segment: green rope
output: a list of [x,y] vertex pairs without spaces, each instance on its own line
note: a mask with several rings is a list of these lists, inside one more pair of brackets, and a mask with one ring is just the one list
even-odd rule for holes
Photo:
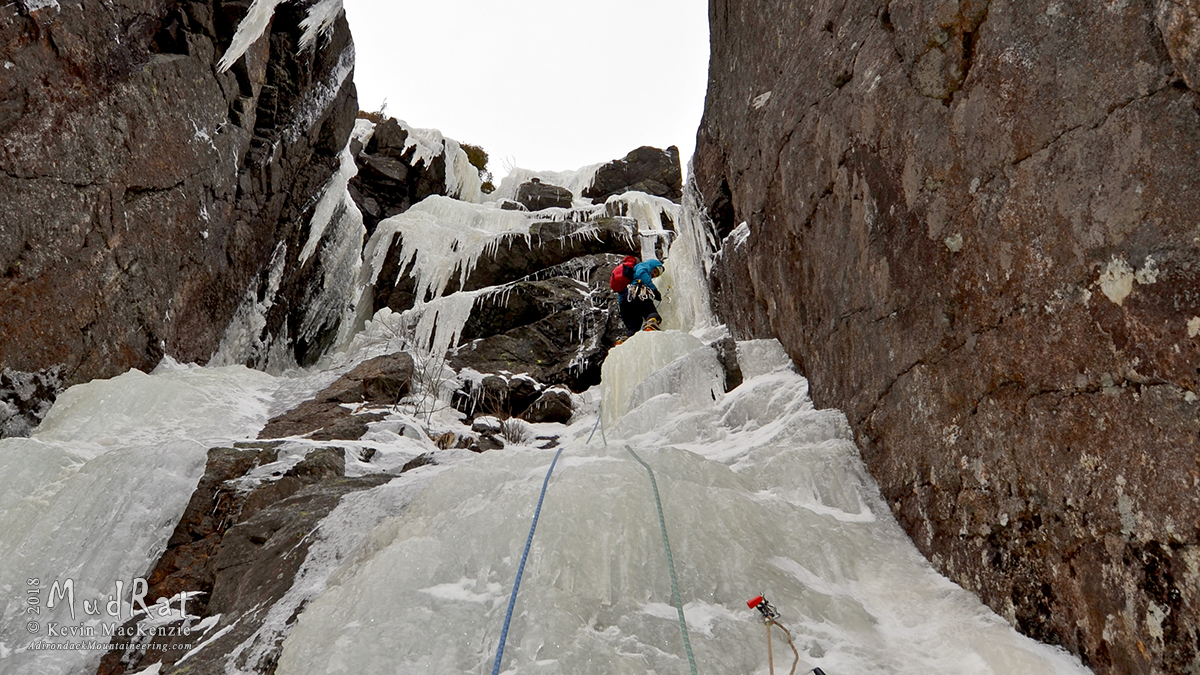
[[661,501],[653,470],[626,444],[625,448],[648,472],[653,490],[657,508],[663,542],[666,553],[672,588],[673,601],[677,610],[682,637],[690,668],[691,675],[696,675],[696,668],[687,631],[683,609],[679,594],[671,550],[669,545]]

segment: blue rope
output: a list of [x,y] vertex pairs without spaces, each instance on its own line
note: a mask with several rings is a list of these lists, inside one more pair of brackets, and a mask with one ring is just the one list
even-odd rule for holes
[[603,411],[602,406],[598,407],[597,419],[585,445],[590,444],[597,428],[601,430],[602,439],[606,448],[607,448],[607,441],[603,427],[600,423],[602,418]]
[[649,475],[656,503],[664,547],[666,552],[674,602],[677,612],[683,641],[690,668],[691,675],[696,675],[696,668],[687,631],[682,604],[680,599],[670,546],[668,541],[662,505],[653,470],[626,444],[625,448],[634,458],[640,464],[646,469]]
[[514,583],[504,622],[492,673],[492,675],[498,675],[502,659],[505,644],[514,607],[523,572],[547,489],[549,479],[564,448],[560,447],[555,456],[545,477],[527,540]]

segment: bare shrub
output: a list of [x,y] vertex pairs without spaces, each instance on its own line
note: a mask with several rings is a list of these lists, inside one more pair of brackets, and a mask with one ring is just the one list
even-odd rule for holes
[[529,444],[534,438],[534,433],[531,425],[527,422],[518,418],[509,418],[501,422],[501,436],[507,441],[512,444]]

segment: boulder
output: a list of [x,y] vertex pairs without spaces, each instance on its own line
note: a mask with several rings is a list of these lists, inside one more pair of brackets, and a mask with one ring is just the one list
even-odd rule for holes
[[561,187],[541,182],[539,178],[533,178],[518,187],[516,199],[523,206],[530,211],[538,211],[548,208],[571,208],[573,196],[569,190]]
[[503,415],[520,416],[538,397],[544,387],[531,377],[525,375],[513,376],[505,374],[487,374],[479,380],[466,378],[452,396],[451,403],[458,410],[471,418],[480,413],[487,415]]
[[1200,541],[1200,516],[1195,449],[1200,428],[1200,244],[1194,227],[1200,192],[1188,188],[1200,172],[1200,112],[1194,78],[1196,3],[1153,2],[1138,11],[1115,12],[1094,3],[880,3],[857,0],[829,7],[777,1],[753,9],[729,0],[712,0],[710,86],[693,161],[696,183],[723,247],[713,274],[718,312],[738,337],[777,337],[810,381],[816,405],[844,409],[883,496],[921,551],[947,576],[971,590],[1025,634],[1072,650],[1097,673],[1187,672],[1200,657],[1200,574],[1193,563]]
[[522,417],[528,421],[535,423],[557,423],[568,424],[574,411],[570,392],[561,388],[552,388],[545,391],[529,408]]
[[411,390],[414,371],[414,360],[409,354],[401,352],[370,359],[358,365],[342,379],[361,383],[362,391],[362,401],[377,405],[394,405]]
[[582,191],[581,195],[597,202],[604,201],[610,196],[629,191],[637,191],[669,199],[677,203],[681,201],[683,184],[678,147],[671,146],[665,150],[644,146],[630,152],[625,158],[607,163],[598,169],[591,185]]
[[740,385],[743,381],[743,373],[738,358],[736,341],[731,337],[726,337],[711,344],[710,348],[714,349],[724,372],[724,389],[726,393]]
[[287,412],[272,418],[258,434],[258,439],[275,439],[296,436],[309,436],[315,440],[356,440],[368,432],[368,423],[385,419],[387,415],[383,413],[367,413],[355,414],[347,407],[335,401],[309,400]]
[[519,281],[501,288],[497,293],[479,298],[462,331],[461,339],[464,343],[493,336],[521,326],[528,325],[559,311],[590,310],[597,302],[591,295],[591,286],[570,276],[557,276],[542,280]]
[[437,465],[436,457],[431,453],[424,453],[404,464],[400,473],[403,473],[424,466]]
[[367,413],[347,416],[339,419],[310,434],[311,439],[317,441],[346,440],[357,440],[361,438],[369,431],[369,423],[386,419],[386,414],[374,413]]
[[509,378],[509,409],[514,416],[520,416],[537,400],[545,386],[528,375],[522,374]]
[[[585,283],[572,276],[552,277],[543,281],[523,281],[512,285],[503,293],[480,299],[462,331],[462,344],[448,355],[448,364],[457,370],[468,368],[481,373],[523,372],[536,384],[561,384],[575,391],[581,391],[599,382],[599,368],[615,339],[623,334],[615,308],[615,295],[608,287],[608,273],[621,259],[610,254],[578,261],[589,280]],[[508,413],[519,416],[538,388],[534,387],[511,398]]]
[[504,441],[492,434],[485,433],[481,435],[467,448],[475,452],[480,453],[487,451],[503,449],[505,445]]
[[[599,383],[600,367],[607,352],[604,336],[609,325],[607,308],[596,308],[559,311],[539,320],[490,337],[476,340],[462,346],[448,356],[447,363],[455,369],[468,368],[485,372],[523,370],[540,382],[565,385],[578,392]],[[585,330],[586,338],[581,342],[578,335]]]
[[492,416],[482,416],[476,418],[472,423],[471,430],[477,433],[494,435],[500,433],[502,429],[502,424],[499,418]]
[[[472,418],[478,413],[491,416],[505,413],[509,405],[509,388],[507,379],[501,375],[493,374],[488,374],[478,381],[467,381],[456,399],[461,402],[455,407]],[[479,419],[492,419],[488,417]]]

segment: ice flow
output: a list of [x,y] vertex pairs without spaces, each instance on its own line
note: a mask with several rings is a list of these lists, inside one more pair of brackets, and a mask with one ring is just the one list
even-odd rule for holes
[[[647,472],[623,448],[633,446],[657,474],[684,610],[699,673],[767,673],[765,629],[744,602],[763,591],[779,609],[801,655],[797,674],[818,665],[829,675],[875,673],[1087,673],[1074,658],[1021,636],[968,593],[934,572],[896,525],[860,461],[842,413],[812,407],[806,380],[794,371],[776,342],[743,342],[738,349],[749,380],[725,395],[697,337],[668,332],[639,334],[611,352],[597,400],[625,397],[636,405],[593,436],[594,416],[574,425],[547,492],[510,627],[502,673],[684,673],[688,669]],[[487,454],[437,475],[403,515],[381,524],[323,595],[307,607],[285,645],[278,673],[490,673],[510,592],[541,486],[555,450],[522,449]],[[776,672],[787,672],[792,656],[779,634],[775,635]],[[652,367],[673,349],[675,356],[665,367]]]

